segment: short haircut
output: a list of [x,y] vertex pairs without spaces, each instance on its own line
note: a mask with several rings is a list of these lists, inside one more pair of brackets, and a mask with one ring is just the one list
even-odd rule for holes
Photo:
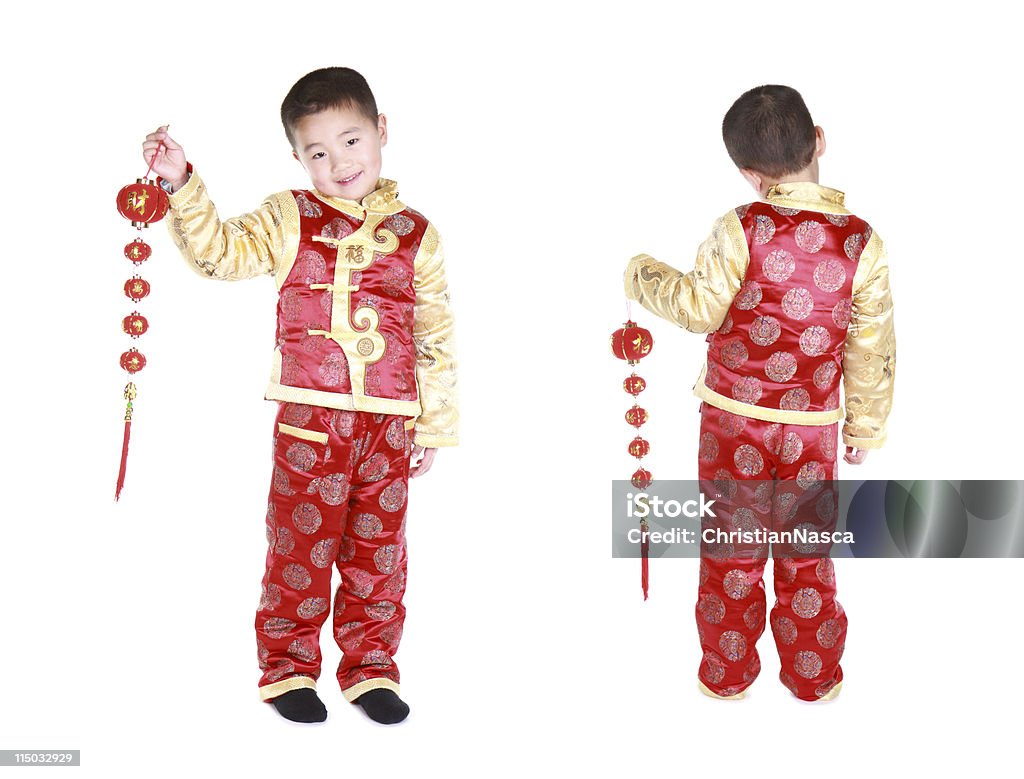
[[722,128],[723,138],[730,157],[739,168],[747,168],[775,178],[799,171],[808,166],[814,158],[816,142],[814,123],[801,95],[794,88],[778,85],[763,85],[747,91],[733,104],[724,117]]
[[330,67],[313,71],[300,78],[290,89],[281,105],[281,118],[287,138],[294,149],[294,127],[304,117],[334,108],[350,107],[356,109],[376,125],[378,118],[378,111],[374,96],[365,78],[355,70],[344,67]]

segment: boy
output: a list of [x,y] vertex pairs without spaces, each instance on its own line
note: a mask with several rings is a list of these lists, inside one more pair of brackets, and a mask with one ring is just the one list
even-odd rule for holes
[[282,103],[281,118],[294,155],[309,175],[313,188],[272,194],[255,212],[221,223],[202,181],[163,127],[146,137],[142,152],[170,193],[172,238],[192,267],[209,278],[232,280],[272,273],[279,290],[277,345],[267,399],[278,400],[274,469],[267,516],[269,551],[256,623],[261,697],[288,719],[299,722],[323,722],[327,712],[315,691],[320,669],[319,631],[330,610],[331,565],[336,562],[342,577],[333,608],[335,636],[344,653],[337,676],[346,700],[359,704],[374,721],[391,724],[405,719],[410,708],[399,698],[399,673],[393,659],[402,634],[406,564],[404,529],[408,477],[427,473],[438,447],[457,444],[453,326],[438,233],[425,217],[398,201],[395,182],[380,178],[381,150],[387,139],[386,123],[363,76],[348,68],[327,68],[308,73],[294,85]]
[[[745,480],[768,480],[768,491],[731,516],[736,526],[761,523],[752,508],[776,521],[791,519],[800,501],[814,505],[811,497],[823,481],[837,478],[836,460],[840,378],[845,388],[844,460],[855,464],[884,443],[894,381],[895,344],[886,255],[879,235],[845,208],[842,192],[818,185],[818,159],[825,150],[824,132],[813,121],[799,93],[785,86],[761,86],[741,95],[723,118],[723,138],[731,158],[761,199],[724,214],[699,250],[694,270],[684,274],[643,254],[632,258],[624,275],[626,295],[654,313],[693,332],[710,334],[707,360],[694,391],[702,399],[699,474],[734,496]],[[780,679],[799,698],[810,701],[833,698],[840,690],[847,619],[835,596],[834,570],[829,557],[777,559],[773,567],[777,599],[770,618],[782,664]],[[764,558],[753,555],[744,559],[702,546],[697,622],[704,655],[699,671],[699,689],[715,698],[740,698],[761,669],[755,644],[765,627]],[[830,516],[817,501],[819,519]]]

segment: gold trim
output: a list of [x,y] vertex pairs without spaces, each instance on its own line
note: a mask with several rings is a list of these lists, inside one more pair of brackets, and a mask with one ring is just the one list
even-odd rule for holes
[[749,248],[742,223],[735,211],[731,210],[723,216],[723,224],[729,237],[732,241],[735,254],[742,266],[737,268],[741,282],[745,277],[750,261]]
[[765,195],[759,202],[782,207],[788,207],[825,213],[851,215],[850,211],[845,208],[845,196],[843,192],[808,181],[784,182],[770,186]]
[[380,677],[362,681],[351,687],[341,690],[345,700],[351,703],[362,694],[373,689],[389,689],[399,695],[400,689],[399,684],[388,678]]
[[275,281],[277,289],[280,290],[287,278],[295,262],[301,234],[300,217],[298,206],[292,191],[285,191],[275,196],[280,207],[282,222],[283,244],[281,248],[282,257],[275,273]]
[[407,431],[415,428],[416,418],[411,418],[406,420],[404,424],[404,429]]
[[284,433],[293,437],[308,441],[327,444],[328,440],[328,434],[324,432],[318,432],[296,427],[283,423],[278,423],[278,428],[279,432]]
[[715,693],[706,686],[702,681],[698,679],[698,687],[701,692],[707,696],[719,700],[739,700],[744,698],[746,694],[746,689],[740,692],[729,696],[725,696]]
[[375,190],[369,194],[360,202],[329,196],[314,189],[310,191],[317,199],[338,211],[362,220],[367,213],[377,213],[386,216],[395,214],[405,210],[406,206],[398,199],[397,185],[395,181],[384,178],[378,178]]
[[830,690],[823,696],[819,698],[817,702],[823,702],[830,701],[837,697],[843,685],[843,681],[841,680]]
[[281,384],[282,357],[280,347],[274,350],[270,382],[265,393],[265,399],[282,401],[337,409],[378,413],[416,418],[422,413],[419,400],[409,401],[329,392],[285,385]]
[[850,436],[843,433],[843,441],[845,445],[855,447],[859,449],[875,449],[882,448],[886,440],[887,435],[883,435],[878,438],[867,439]]
[[414,444],[426,448],[437,448],[458,445],[458,438],[455,436],[433,435],[429,434],[418,433],[414,435]]
[[177,208],[182,204],[189,200],[200,188],[201,180],[196,174],[194,165],[185,184],[173,193],[168,194],[169,204],[171,208]]
[[704,382],[707,368],[706,363],[702,366],[700,375],[694,387],[694,395],[713,406],[735,414],[764,421],[815,426],[825,426],[843,420],[845,416],[843,408],[826,411],[800,411],[768,408],[741,402],[718,393],[708,388]]
[[296,689],[303,689],[307,688],[316,690],[316,680],[308,676],[294,676],[259,688],[261,701],[266,701]]

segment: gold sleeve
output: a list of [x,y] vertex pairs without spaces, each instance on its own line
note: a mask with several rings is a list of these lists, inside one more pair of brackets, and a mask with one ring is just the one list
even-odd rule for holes
[[693,271],[683,273],[644,254],[632,257],[623,276],[626,298],[640,302],[647,310],[692,332],[705,333],[716,330],[721,326],[746,273],[749,255],[742,226],[734,211],[730,211],[715,222],[711,234],[699,247]]
[[268,197],[256,211],[222,222],[202,180],[194,169],[187,183],[169,197],[171,211],[168,227],[171,237],[193,270],[206,277],[224,280],[241,280],[291,267],[295,258],[299,235],[297,206],[291,193],[284,192]]
[[416,299],[414,313],[413,339],[417,357],[416,376],[422,413],[415,421],[414,444],[428,448],[457,445],[458,441],[458,416],[456,386],[456,364],[453,315],[451,310],[443,261],[443,250],[439,235],[432,224],[428,224],[414,262]]
[[886,440],[886,422],[892,405],[896,352],[892,301],[889,282],[889,270],[885,248],[877,233],[873,232],[861,255],[854,279],[851,318],[846,339],[843,366],[846,418],[843,430],[843,440],[846,445],[863,449],[880,448]]

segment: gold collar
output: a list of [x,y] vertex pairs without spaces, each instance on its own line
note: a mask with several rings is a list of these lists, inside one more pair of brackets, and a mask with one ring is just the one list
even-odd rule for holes
[[850,214],[844,204],[845,196],[843,192],[807,181],[786,182],[773,185],[769,188],[762,201],[776,206],[836,214]]
[[366,196],[359,202],[325,195],[315,188],[311,191],[318,199],[337,210],[360,219],[364,219],[367,213],[377,213],[387,215],[395,214],[403,211],[406,207],[398,198],[397,185],[395,181],[383,178],[378,178],[375,190]]

